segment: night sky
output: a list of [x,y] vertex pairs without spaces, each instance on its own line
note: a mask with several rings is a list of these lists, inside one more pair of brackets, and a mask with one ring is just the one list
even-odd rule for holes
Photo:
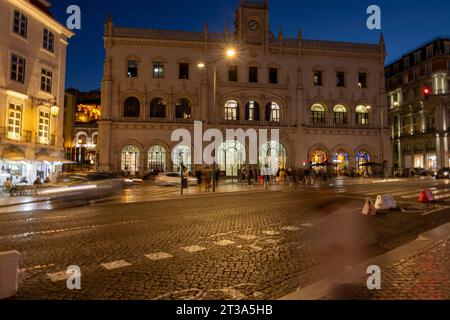
[[[388,53],[387,62],[402,56],[406,52],[438,36],[450,35],[450,1],[436,0],[419,1],[415,0],[379,0],[375,1],[357,0],[338,1],[334,0],[270,0],[270,29],[276,36],[281,26],[285,37],[296,37],[299,26],[305,39],[311,39],[378,43],[380,32],[366,29],[366,10],[369,5],[376,4],[382,8],[382,30],[385,36]],[[73,4],[80,6],[82,13],[82,30],[75,30],[76,36],[71,39],[69,43],[66,87],[74,87],[86,91],[100,88],[104,56],[103,43],[103,25],[107,16],[111,15],[116,26],[198,31],[202,31],[204,24],[208,21],[210,31],[222,32],[227,19],[231,28],[234,20],[234,12],[240,0],[173,0],[169,1],[155,0],[51,0],[53,5],[51,11],[57,20],[65,23],[67,17],[66,8]]]

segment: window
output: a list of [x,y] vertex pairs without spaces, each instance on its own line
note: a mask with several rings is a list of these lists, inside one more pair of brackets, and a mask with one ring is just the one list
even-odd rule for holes
[[139,172],[140,168],[140,151],[136,146],[130,145],[128,145],[123,148],[121,155],[121,170],[126,172],[132,175],[136,175]]
[[41,81],[40,90],[48,93],[52,93],[52,72],[44,68],[42,68],[41,71]]
[[50,113],[47,111],[41,110],[39,113],[39,123],[38,138],[38,142],[41,144],[49,144],[50,140],[49,141],[50,123]]
[[404,69],[408,69],[410,66],[410,57],[405,57],[403,61]]
[[414,58],[415,64],[419,64],[421,61],[421,52],[417,52],[414,54]]
[[77,144],[83,146],[87,144],[87,136],[84,134],[80,134],[82,135],[79,135],[77,140]]
[[446,55],[450,55],[450,42],[446,42],[448,43],[445,43],[445,53]]
[[253,83],[257,83],[258,81],[258,68],[253,66],[249,67],[249,82]]
[[432,74],[432,64],[430,64],[426,66],[426,75],[429,76]]
[[148,152],[148,168],[152,171],[157,171],[164,172],[166,169],[166,151],[164,147],[159,145],[155,145],[150,148]]
[[12,54],[11,61],[11,80],[22,83],[26,82],[25,81],[25,70],[26,60],[18,55]]
[[311,111],[311,120],[313,124],[324,124],[325,122],[325,109],[322,105],[318,104],[316,104],[312,106]]
[[360,88],[367,88],[367,73],[359,73],[358,78],[358,84]]
[[246,109],[246,120],[249,121],[259,121],[259,105],[257,102],[253,101],[249,101],[247,104]]
[[127,76],[130,78],[134,78],[138,77],[138,62],[136,61],[128,61],[128,71]]
[[14,13],[14,17],[13,32],[19,35],[24,38],[27,38],[27,24],[28,20],[26,16],[22,13],[19,11],[15,10]]
[[234,82],[238,81],[238,79],[237,66],[229,66],[228,73],[228,81],[230,81]]
[[368,125],[369,123],[368,110],[366,106],[364,106],[360,105],[362,106],[357,106],[356,111],[356,121],[357,125]]
[[266,121],[275,122],[280,122],[280,107],[277,103],[273,102],[270,102],[266,107]]
[[154,62],[153,67],[153,78],[163,79],[164,77],[164,63],[160,62]]
[[150,104],[150,117],[153,118],[165,118],[166,116],[166,102],[161,98],[156,98],[152,100]]
[[336,76],[337,86],[338,87],[345,87],[345,72],[337,72]]
[[180,63],[179,66],[179,79],[185,79],[185,80],[189,79],[189,64],[187,63]]
[[191,113],[192,111],[191,105],[189,101],[189,100],[183,98],[177,101],[175,110],[176,112],[176,118],[179,119],[190,119],[192,115]]
[[269,83],[272,84],[278,84],[278,69],[276,68],[269,68]]
[[317,86],[321,86],[323,85],[322,78],[322,71],[314,71],[314,85]]
[[48,29],[44,29],[43,38],[43,48],[53,53],[54,51],[54,34],[50,31]]
[[348,124],[347,123],[347,112],[345,107],[341,105],[338,105],[333,108],[334,113],[334,123],[340,125]]
[[239,120],[239,107],[237,101],[233,100],[230,100],[225,103],[224,118],[226,120]]
[[124,104],[123,117],[128,118],[136,118],[140,116],[140,101],[135,97],[129,97],[125,100]]
[[9,108],[8,121],[8,139],[13,140],[20,140],[21,138],[22,113],[22,105],[10,104]]

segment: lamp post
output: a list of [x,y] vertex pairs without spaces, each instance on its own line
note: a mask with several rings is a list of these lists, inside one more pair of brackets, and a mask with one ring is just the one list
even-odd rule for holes
[[[208,65],[212,65],[213,67],[213,108],[216,108],[217,101],[217,62],[221,60],[222,60],[222,56],[208,62],[202,62],[198,63],[198,68],[200,69],[204,69]],[[213,192],[216,192],[216,161],[214,161],[212,168],[212,183],[213,189],[212,187]],[[226,59],[233,59],[236,55],[236,50],[233,48],[230,48],[226,49],[224,54]],[[214,152],[214,158],[216,157],[215,150]]]

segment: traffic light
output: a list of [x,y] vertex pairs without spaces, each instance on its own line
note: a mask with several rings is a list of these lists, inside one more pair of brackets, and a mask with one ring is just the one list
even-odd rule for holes
[[431,93],[431,89],[429,87],[425,87],[423,91],[425,99],[428,100],[429,97]]

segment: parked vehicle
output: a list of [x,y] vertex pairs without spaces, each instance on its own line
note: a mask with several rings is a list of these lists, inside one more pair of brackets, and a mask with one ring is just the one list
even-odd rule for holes
[[[160,185],[165,186],[172,186],[181,185],[181,182],[180,173],[176,172],[171,172],[169,173],[161,173],[155,176],[155,182]],[[197,185],[197,179],[193,177],[187,177],[188,183],[188,185]]]
[[436,179],[450,179],[450,168],[444,168],[440,170],[439,170],[437,174],[436,175]]

